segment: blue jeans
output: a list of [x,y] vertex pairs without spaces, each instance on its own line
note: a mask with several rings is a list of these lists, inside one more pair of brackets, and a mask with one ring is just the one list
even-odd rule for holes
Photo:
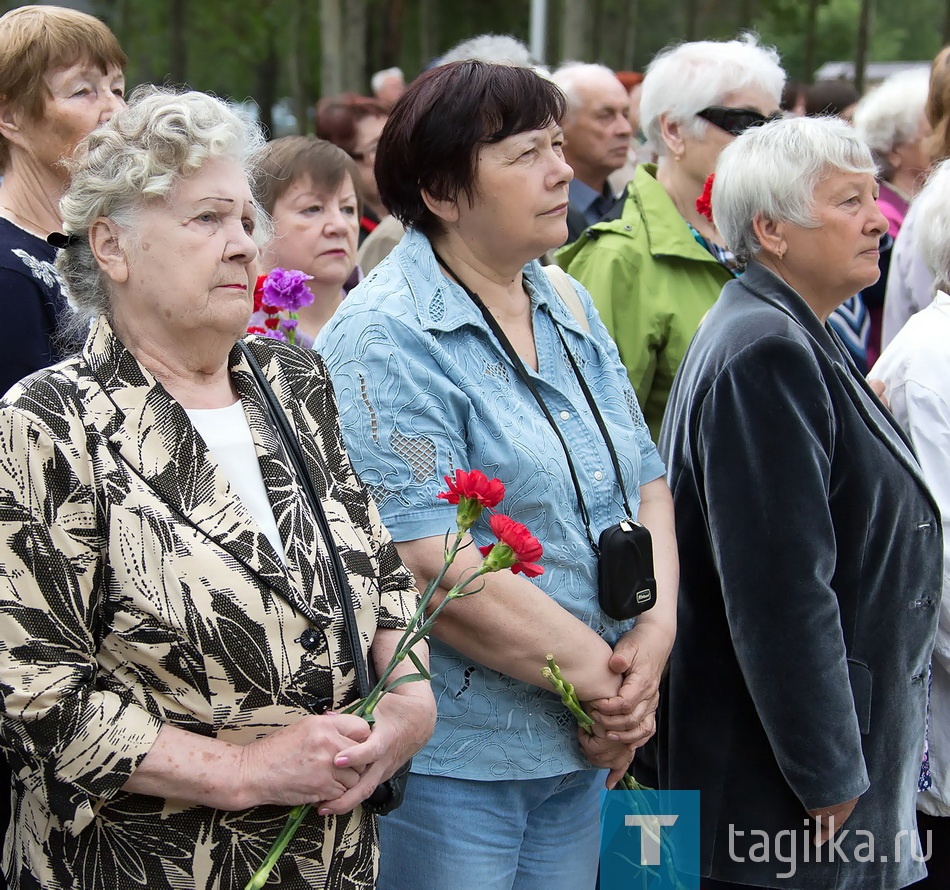
[[518,780],[482,781],[415,774],[410,776],[403,806],[378,820],[380,839],[380,869],[377,890],[583,890],[594,890],[597,875],[600,841],[599,819],[600,791],[604,786],[606,771],[591,769],[554,777]]

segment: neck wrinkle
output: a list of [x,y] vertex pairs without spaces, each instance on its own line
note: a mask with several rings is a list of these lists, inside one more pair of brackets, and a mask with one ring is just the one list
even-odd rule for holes
[[62,227],[59,205],[64,189],[63,181],[51,170],[38,165],[34,159],[11,145],[10,161],[0,188],[0,204],[19,218],[10,221],[22,228],[25,222],[30,229],[40,229],[34,233],[44,238],[51,233],[61,231]]

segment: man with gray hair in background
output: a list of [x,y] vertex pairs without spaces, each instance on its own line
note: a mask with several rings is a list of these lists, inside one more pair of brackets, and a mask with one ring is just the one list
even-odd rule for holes
[[629,95],[611,69],[602,65],[571,62],[560,66],[551,77],[567,97],[568,111],[562,124],[565,137],[564,156],[576,175],[569,187],[568,242],[574,242],[587,227],[600,221],[616,202],[617,196],[608,182],[608,176],[626,163],[632,131],[628,118]]
[[388,112],[406,89],[404,75],[401,69],[396,66],[376,72],[371,79],[371,88],[374,96],[383,107]]

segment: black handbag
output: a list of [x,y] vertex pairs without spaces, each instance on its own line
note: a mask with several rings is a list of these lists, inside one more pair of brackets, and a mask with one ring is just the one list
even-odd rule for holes
[[[361,698],[366,697],[376,685],[377,677],[374,665],[363,657],[353,602],[353,594],[338,551],[334,543],[326,514],[309,472],[297,437],[291,427],[283,410],[258,363],[245,342],[237,341],[263,395],[268,413],[293,465],[317,522],[317,527],[325,542],[338,599],[343,611],[344,622],[357,680],[358,693]],[[376,787],[372,795],[363,802],[363,807],[376,815],[384,815],[395,809],[402,803],[411,763],[411,757],[394,775]]]
[[507,354],[520,378],[532,394],[559,440],[565,455],[590,545],[598,560],[598,602],[604,613],[615,620],[628,620],[654,607],[657,597],[651,534],[648,529],[633,518],[616,452],[602,416],[557,322],[552,320],[572,368],[609,452],[627,515],[623,520],[603,530],[595,543],[591,529],[591,521],[567,444],[519,356],[497,321],[478,296],[465,285],[437,253],[433,250],[436,260],[461,287],[481,312],[487,324]]

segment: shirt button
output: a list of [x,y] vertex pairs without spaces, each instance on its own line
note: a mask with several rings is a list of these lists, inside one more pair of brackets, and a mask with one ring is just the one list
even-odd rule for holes
[[564,410],[560,412],[560,417],[561,419],[566,421],[566,420],[570,419],[570,414],[568,411]]
[[595,480],[600,481],[603,479],[603,475],[604,475],[601,471],[597,471],[593,474],[595,479]]
[[312,628],[309,628],[304,631],[298,641],[305,650],[312,651],[325,648],[325,646],[323,634]]

